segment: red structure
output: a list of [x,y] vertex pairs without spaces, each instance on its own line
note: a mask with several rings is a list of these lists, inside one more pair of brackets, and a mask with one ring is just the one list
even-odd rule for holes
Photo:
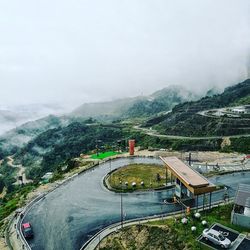
[[134,155],[134,154],[135,140],[129,140],[129,153],[130,155]]

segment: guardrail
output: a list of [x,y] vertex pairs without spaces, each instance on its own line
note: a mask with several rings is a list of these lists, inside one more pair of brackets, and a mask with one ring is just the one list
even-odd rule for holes
[[[25,216],[29,211],[32,207],[34,205],[42,199],[49,193],[54,191],[56,189],[62,185],[67,183],[67,182],[71,181],[76,177],[81,174],[85,172],[91,171],[93,169],[97,167],[101,164],[114,160],[124,158],[135,158],[139,157],[140,158],[142,156],[122,156],[120,157],[114,157],[106,159],[107,160],[98,161],[88,168],[81,171],[71,176],[59,183],[56,183],[56,186],[52,189],[47,192],[41,194],[35,198],[29,203],[26,206],[17,218],[16,229],[16,234],[20,236],[19,240],[20,239],[22,244],[22,248],[27,250],[31,250],[31,248],[23,235],[21,226],[23,222],[23,220]],[[11,245],[9,241],[8,232],[8,230],[10,226],[13,221],[14,217],[13,216],[11,220],[9,223],[5,232],[6,240],[6,242],[10,249],[11,249]],[[151,158],[153,157],[148,157]]]
[[19,215],[18,218],[16,225],[17,235],[19,235],[22,243],[22,248],[24,249],[31,250],[31,248],[25,238],[22,232],[22,230],[21,226],[23,222],[23,220],[26,214],[27,214],[34,204],[35,204],[45,197],[46,193],[42,194],[37,197],[30,202]]
[[[177,215],[183,214],[183,210],[179,210],[177,211],[176,211],[159,215],[149,216],[141,218],[133,219],[123,222],[122,226],[121,227],[121,222],[118,222],[108,226],[104,228],[91,237],[88,241],[84,243],[80,250],[92,250],[96,248],[102,239],[106,237],[113,232],[122,228],[123,227],[134,225],[138,223],[146,223],[149,221],[158,220],[166,218]],[[219,200],[221,201],[214,202],[210,208],[217,207],[221,204],[224,203],[224,200]],[[89,247],[89,245],[95,241],[99,241],[95,243],[94,244],[93,248]],[[202,211],[203,210],[203,206],[202,205],[198,207],[198,211]],[[105,236],[101,237],[100,237],[103,232],[106,232],[104,231],[109,231],[109,233],[103,235]],[[233,202],[233,198],[229,198],[229,202]],[[190,210],[196,210],[196,207],[195,207]],[[210,209],[209,208],[208,206],[205,210],[206,210]]]

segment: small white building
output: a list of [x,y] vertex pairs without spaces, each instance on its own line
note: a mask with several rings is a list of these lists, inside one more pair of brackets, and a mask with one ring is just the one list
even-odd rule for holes
[[52,178],[53,177],[53,173],[52,172],[48,172],[43,176],[42,175],[41,179],[46,180],[48,180]]
[[239,184],[236,194],[233,211],[232,210],[231,216],[231,220],[232,224],[239,225],[245,227],[250,228],[250,185],[243,184]]

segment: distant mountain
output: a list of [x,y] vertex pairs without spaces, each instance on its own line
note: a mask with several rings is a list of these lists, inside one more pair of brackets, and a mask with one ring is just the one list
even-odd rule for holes
[[9,155],[15,153],[18,149],[22,147],[26,144],[32,139],[39,135],[41,133],[53,128],[56,128],[62,126],[66,126],[70,121],[68,118],[64,117],[59,117],[51,115],[48,116],[43,118],[35,121],[28,122],[16,128],[11,130],[0,136],[0,159],[7,155]]
[[212,88],[208,90],[205,96],[206,96],[210,97],[215,95],[220,94],[224,91],[222,90],[217,87],[212,87]]
[[126,98],[108,102],[96,103],[87,103],[82,105],[73,111],[70,115],[72,116],[85,117],[85,118],[92,117],[101,120],[124,119],[129,118],[144,117],[148,117],[156,114],[160,112],[166,112],[170,110],[177,104],[188,101],[198,99],[196,95],[184,88],[180,86],[170,86],[152,94],[148,96],[140,96],[132,98]]
[[219,135],[242,134],[250,133],[249,119],[233,119],[228,117],[214,118],[199,115],[198,112],[200,111],[218,108],[233,106],[240,103],[250,104],[250,79],[231,87],[226,88],[222,94],[204,97],[197,101],[188,102],[176,105],[170,113],[150,119],[144,124],[147,127],[153,127],[166,134],[190,136],[199,135]]
[[123,114],[124,117],[132,118],[139,117],[147,117],[158,114],[158,113],[163,112],[167,112],[169,111],[176,105],[184,102],[198,99],[197,95],[183,87],[179,86],[170,86],[166,88],[165,88],[154,93],[146,98],[138,100],[131,105]]
[[77,108],[71,113],[70,112],[70,116],[87,118],[92,117],[96,119],[104,121],[116,119],[121,117],[121,116],[127,109],[130,106],[138,100],[141,99],[145,99],[142,97],[138,97],[134,98],[128,98],[120,99],[112,101],[105,102],[91,103],[86,103]]
[[54,104],[32,104],[28,105],[25,105],[0,107],[0,135],[29,121],[33,121],[41,118],[51,114],[61,114],[66,111],[65,110],[64,108],[58,105]]

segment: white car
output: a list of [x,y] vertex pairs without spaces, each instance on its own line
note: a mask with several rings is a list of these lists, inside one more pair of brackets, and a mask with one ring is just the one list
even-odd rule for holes
[[219,232],[213,229],[204,229],[202,234],[205,239],[210,241],[217,245],[219,245],[223,248],[229,248],[231,245],[231,241],[227,238],[224,236]]

